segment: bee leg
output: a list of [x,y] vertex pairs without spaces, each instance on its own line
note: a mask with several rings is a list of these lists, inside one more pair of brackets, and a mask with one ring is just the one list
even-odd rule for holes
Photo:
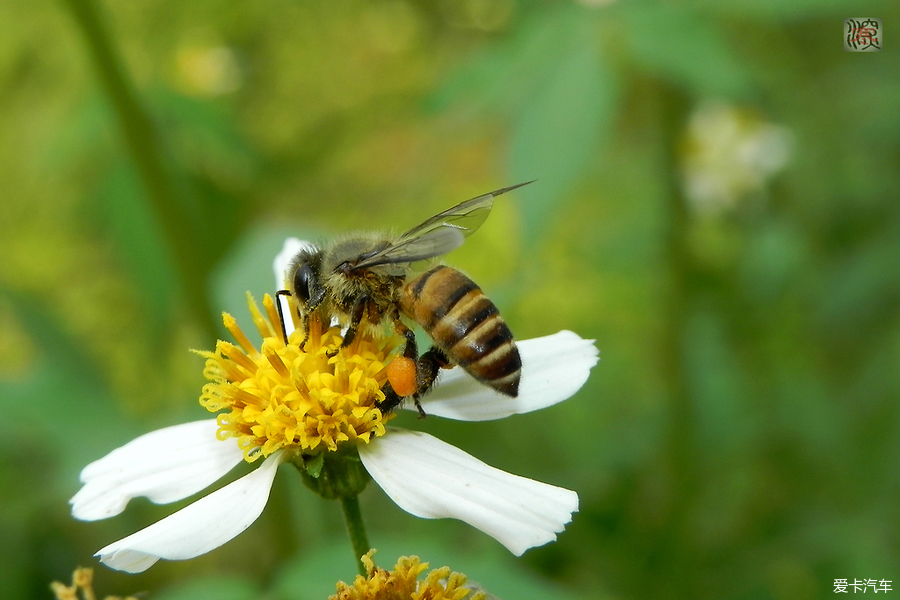
[[419,419],[423,419],[427,417],[427,413],[425,413],[418,399],[419,398],[414,397],[414,402],[417,409],[419,413]]
[[447,368],[452,365],[445,353],[440,349],[433,346],[420,357],[417,361],[417,389],[413,397],[417,409],[421,419],[427,416],[419,402],[419,398],[430,390],[434,383],[441,368]]
[[[340,348],[346,348],[353,342],[369,302],[369,297],[364,294],[360,294],[355,300],[350,313],[350,322],[347,330],[343,338]],[[329,357],[336,355],[337,351],[327,353]]]
[[404,398],[398,395],[389,382],[386,382],[381,389],[385,396],[385,399],[377,404],[378,408],[381,410],[382,414],[386,414],[392,412],[403,402]]
[[[434,383],[441,368],[448,368],[452,366],[444,352],[438,348],[432,347],[416,361],[416,391],[412,396],[421,419],[427,416],[418,399],[430,390]],[[384,414],[393,411],[403,402],[404,398],[398,395],[390,382],[386,382],[381,389],[385,396],[384,400],[377,404]]]
[[325,298],[327,289],[323,286],[316,289],[313,295],[309,298],[300,312],[302,324],[304,331],[304,338],[298,347],[303,350],[310,336],[310,315],[321,305]]
[[[406,341],[404,349],[403,356],[412,360],[416,363],[416,381],[418,385],[420,369],[417,361],[418,357],[418,351],[417,344],[414,332],[401,321],[396,308],[388,314],[391,321],[396,332],[404,336]],[[405,397],[399,396],[389,381],[382,386],[381,390],[385,395],[385,400],[377,404],[384,414],[396,409],[403,401]],[[424,415],[424,413],[419,405],[418,400],[415,400],[416,404],[419,409],[420,415]]]
[[409,358],[416,362],[418,355],[418,351],[417,344],[414,332],[401,321],[397,313],[396,312],[392,314],[393,325],[396,332],[404,336],[405,340],[404,357]]

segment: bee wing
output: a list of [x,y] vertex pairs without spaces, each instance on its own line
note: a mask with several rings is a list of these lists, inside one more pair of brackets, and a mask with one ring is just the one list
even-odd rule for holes
[[465,201],[432,217],[398,237],[392,244],[357,263],[353,269],[366,268],[383,264],[404,263],[413,262],[443,255],[462,245],[465,238],[479,228],[490,212],[495,197],[532,182],[531,181],[497,190]]

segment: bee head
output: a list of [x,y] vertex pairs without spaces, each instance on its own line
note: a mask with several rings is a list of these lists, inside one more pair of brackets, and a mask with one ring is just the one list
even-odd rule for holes
[[299,252],[292,261],[290,282],[291,292],[304,306],[316,292],[320,286],[319,272],[321,260],[321,252],[315,248]]
[[311,267],[308,263],[301,263],[298,267],[294,274],[292,285],[296,296],[305,303],[311,298],[311,288],[315,276]]

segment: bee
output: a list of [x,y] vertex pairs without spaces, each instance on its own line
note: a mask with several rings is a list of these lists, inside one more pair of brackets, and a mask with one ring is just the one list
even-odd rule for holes
[[[411,394],[421,416],[426,416],[418,399],[432,387],[440,369],[457,365],[478,381],[508,396],[517,397],[521,371],[521,359],[512,334],[496,306],[471,279],[456,269],[440,264],[420,274],[413,274],[413,263],[441,256],[456,248],[486,220],[495,197],[532,182],[528,182],[497,190],[465,201],[430,218],[395,238],[385,235],[353,235],[320,247],[306,247],[294,257],[288,271],[288,289],[281,292],[297,298],[299,314],[308,340],[310,319],[315,315],[326,324],[334,318],[347,328],[340,348],[350,345],[360,328],[379,329],[386,323],[405,339],[403,360],[414,365],[415,381],[413,385],[392,385],[390,379],[382,388],[386,398],[378,405],[385,413],[394,410]],[[420,357],[414,332],[401,319],[401,315],[420,325],[433,341],[433,346]]]

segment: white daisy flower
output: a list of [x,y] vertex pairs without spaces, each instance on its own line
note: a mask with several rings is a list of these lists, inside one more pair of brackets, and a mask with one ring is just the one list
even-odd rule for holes
[[[404,510],[422,518],[457,518],[488,534],[516,555],[556,539],[579,506],[576,492],[503,472],[426,433],[385,426],[395,413],[382,414],[377,406],[386,380],[386,368],[401,341],[362,334],[340,353],[341,330],[311,322],[309,339],[301,350],[302,337],[288,321],[289,335],[285,343],[274,300],[264,297],[265,315],[249,300],[255,323],[264,340],[257,350],[229,314],[223,319],[238,345],[218,341],[215,352],[204,352],[208,380],[199,402],[212,412],[224,411],[216,418],[173,426],[145,434],[87,466],[81,473],[82,488],[71,500],[73,516],[88,522],[121,514],[129,500],[142,495],[159,504],[178,501],[203,490],[241,462],[262,460],[258,468],[165,518],[96,552],[103,564],[132,573],[144,571],[160,559],[183,560],[205,554],[239,535],[257,519],[266,504],[278,465],[290,460],[315,479],[331,458],[357,454],[368,475]],[[517,342],[523,365],[518,398],[510,398],[476,382],[458,367],[444,372],[432,391],[420,400],[426,414],[464,421],[492,420],[551,406],[572,396],[584,383],[599,357],[593,342],[566,330],[549,336]],[[286,247],[275,261],[281,284],[287,260],[297,252]],[[359,461],[333,459],[352,468]]]

